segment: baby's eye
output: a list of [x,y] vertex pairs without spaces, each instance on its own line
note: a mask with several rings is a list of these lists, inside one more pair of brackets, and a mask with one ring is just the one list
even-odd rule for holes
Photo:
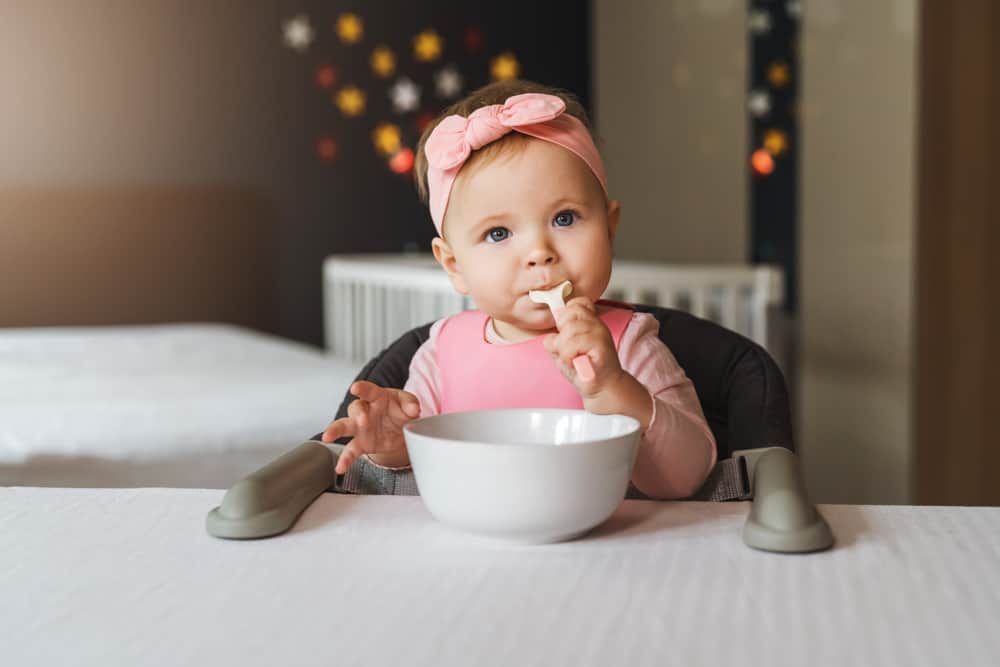
[[496,227],[489,229],[486,235],[486,241],[488,242],[495,243],[503,241],[510,235],[510,231],[506,228],[502,227]]
[[557,214],[553,221],[556,226],[565,227],[572,225],[577,215],[572,211],[566,210]]

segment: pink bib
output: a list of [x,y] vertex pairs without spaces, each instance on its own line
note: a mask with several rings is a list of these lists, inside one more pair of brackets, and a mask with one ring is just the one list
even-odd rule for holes
[[[461,312],[447,319],[439,331],[436,352],[441,381],[441,413],[476,410],[529,407],[544,408],[583,408],[582,400],[573,384],[563,376],[543,346],[541,335],[529,340],[507,344],[492,344],[486,341],[486,328],[490,317],[478,310]],[[597,312],[612,334],[614,345],[618,349],[622,335],[632,317],[632,311],[617,302],[597,301]]]

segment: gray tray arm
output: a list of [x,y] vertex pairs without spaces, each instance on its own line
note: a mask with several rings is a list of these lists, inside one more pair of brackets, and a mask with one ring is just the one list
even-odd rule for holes
[[826,549],[833,545],[833,536],[828,524],[808,498],[797,457],[794,452],[780,446],[733,452],[733,456],[745,456],[753,497],[753,503],[742,532],[743,541],[749,546],[762,550],[785,553],[808,553]]
[[343,445],[326,445],[313,441],[303,443],[236,483],[226,492],[220,505],[209,512],[206,518],[206,529],[212,536],[230,539],[248,539],[268,537],[282,533],[289,529],[308,505],[335,483],[335,466]]

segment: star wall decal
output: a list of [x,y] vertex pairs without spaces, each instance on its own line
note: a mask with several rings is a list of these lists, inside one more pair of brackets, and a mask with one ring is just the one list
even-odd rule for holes
[[770,96],[766,91],[758,90],[753,90],[748,97],[748,107],[751,113],[756,117],[762,117],[768,114],[771,108],[771,101]]
[[404,113],[416,110],[419,106],[420,102],[420,89],[411,79],[402,76],[392,87],[389,92],[390,98],[397,113]]
[[756,35],[760,35],[768,33],[772,27],[772,20],[770,14],[764,10],[756,9],[750,12],[748,16],[748,26],[751,32]]
[[344,115],[350,117],[355,117],[361,115],[364,111],[366,103],[366,97],[364,92],[355,86],[349,85],[341,89],[335,96],[335,103]]
[[[374,149],[389,170],[402,174],[413,172],[414,146],[420,135],[448,104],[462,95],[467,86],[481,85],[489,81],[508,80],[522,75],[522,65],[513,51],[494,52],[491,58],[485,50],[486,35],[479,26],[468,24],[457,32],[446,35],[456,46],[454,57],[442,62],[445,54],[445,34],[428,25],[409,34],[400,45],[383,39],[371,39],[362,12],[331,11],[321,22],[314,22],[317,16],[300,13],[281,21],[281,35],[285,46],[302,54],[321,46],[324,50],[306,66],[311,70],[310,82],[332,106],[331,112],[340,117],[344,125],[323,128],[313,140],[313,155],[318,161],[331,164],[341,162],[341,151],[352,150],[353,142],[343,143],[342,133],[369,132]],[[364,117],[383,112],[384,105],[375,101],[385,94],[393,112],[403,117],[393,122]],[[481,55],[476,72],[466,69],[472,54]],[[370,39],[370,46],[362,52],[349,53],[344,47],[356,47]],[[408,48],[412,48],[412,59],[405,57]],[[417,66],[430,63],[431,68]]]
[[352,13],[343,13],[338,18],[336,24],[336,31],[340,39],[344,44],[351,45],[356,43],[361,40],[364,31],[362,18]]
[[452,99],[458,96],[461,92],[463,84],[461,75],[455,66],[450,65],[438,71],[435,75],[435,85],[438,96],[445,99]]
[[768,66],[767,73],[767,77],[771,84],[776,88],[781,88],[788,84],[790,77],[789,67],[785,62],[777,61],[772,63]]
[[425,30],[414,37],[413,41],[414,55],[418,62],[433,62],[439,58],[443,50],[443,39],[433,30]]
[[316,84],[323,89],[330,89],[335,85],[337,78],[336,68],[329,64],[322,64],[316,68],[315,76]]
[[374,73],[380,78],[388,78],[395,72],[396,66],[396,59],[392,50],[387,47],[380,45],[373,50],[370,61],[371,67]]
[[314,35],[314,31],[307,16],[302,13],[284,22],[283,31],[284,41],[287,46],[301,53],[305,52],[313,41]]
[[399,126],[391,123],[379,123],[373,132],[373,142],[377,151],[381,154],[388,156],[393,154],[399,150],[401,143],[401,132]]
[[766,132],[763,141],[764,148],[770,153],[775,156],[782,155],[787,149],[787,137],[781,130],[771,129]]
[[520,65],[516,57],[511,52],[505,52],[494,58],[491,61],[490,69],[492,78],[496,81],[514,79],[518,77],[520,72]]

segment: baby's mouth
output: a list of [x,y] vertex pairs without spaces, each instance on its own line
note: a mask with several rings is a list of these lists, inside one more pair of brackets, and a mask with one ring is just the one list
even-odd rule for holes
[[558,280],[547,282],[543,285],[532,287],[527,292],[535,291],[539,291],[539,292],[552,290],[558,287],[568,280],[565,278],[563,278]]

